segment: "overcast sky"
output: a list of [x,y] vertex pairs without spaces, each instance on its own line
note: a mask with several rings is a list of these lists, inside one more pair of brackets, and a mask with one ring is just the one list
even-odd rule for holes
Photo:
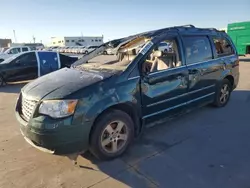
[[221,28],[226,27],[228,23],[242,21],[250,21],[250,0],[209,0],[204,2],[201,0],[0,0],[1,15],[0,28],[0,38],[10,38],[14,39],[12,30],[16,31],[17,42],[31,42],[33,34],[39,43],[41,39],[45,43],[50,42],[50,37],[57,36],[81,36],[81,33],[86,36],[95,36],[104,35],[104,41],[116,38],[121,37],[140,32],[177,25],[188,24],[193,24],[200,27],[212,27]]

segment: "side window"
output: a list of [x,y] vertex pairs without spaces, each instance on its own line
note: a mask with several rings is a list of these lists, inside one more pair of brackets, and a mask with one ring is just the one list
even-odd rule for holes
[[28,54],[24,54],[16,58],[15,62],[23,64],[26,62],[27,62],[27,60]]
[[232,46],[230,42],[225,38],[213,37],[213,40],[215,47],[217,55],[217,56],[222,57],[222,56],[226,56],[234,54],[234,51]]
[[142,67],[142,71],[145,73],[155,72],[169,69],[178,67],[182,65],[179,54],[179,48],[178,43],[176,38],[169,38],[169,39],[162,41],[155,45],[154,47],[149,54],[146,60],[143,64]]
[[212,59],[212,51],[210,43],[208,37],[204,36],[185,36],[184,38],[183,36],[185,48],[185,53],[186,61],[187,65],[205,61]]
[[28,51],[28,48],[24,47],[23,49],[22,47],[22,52]]
[[11,49],[9,53],[12,54],[16,54],[21,52],[20,49],[21,48],[15,48]]
[[37,60],[36,56],[34,52],[26,54],[28,55],[27,60],[29,63],[29,64],[36,65],[37,65]]
[[31,65],[36,65],[37,63],[37,61],[36,56],[34,52],[30,53],[27,53],[22,55],[18,57],[16,61],[17,61],[22,64],[25,64],[23,63]]

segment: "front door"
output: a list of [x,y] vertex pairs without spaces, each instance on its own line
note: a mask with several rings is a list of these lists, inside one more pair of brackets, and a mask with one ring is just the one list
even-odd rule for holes
[[[145,73],[141,80],[141,94],[142,106],[143,120],[146,125],[151,126],[156,121],[160,122],[164,120],[185,110],[185,105],[188,99],[187,93],[188,87],[188,70],[186,66],[182,64],[181,58],[179,54],[180,50],[179,41],[177,36],[173,35],[163,39],[157,42],[149,53],[148,59],[143,62],[142,67],[142,71]],[[163,50],[157,47],[163,42],[167,42],[173,45],[173,49],[171,52]]]
[[28,52],[30,53],[25,53],[14,59],[8,64],[8,68],[6,71],[6,81],[19,81],[33,79],[37,77],[38,68],[37,67],[37,62],[35,54],[35,52]]

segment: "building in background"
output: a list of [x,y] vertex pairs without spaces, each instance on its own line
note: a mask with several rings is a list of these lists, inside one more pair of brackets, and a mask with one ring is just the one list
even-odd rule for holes
[[0,48],[7,47],[8,47],[11,42],[12,44],[12,40],[10,39],[0,39]]
[[228,24],[227,32],[228,34],[231,38],[236,46],[237,50],[239,54],[239,55],[243,55],[250,54],[250,21],[248,22],[241,22]]
[[72,37],[68,37],[64,36],[66,37],[53,37],[51,38],[51,42],[50,46],[88,46],[92,45],[94,46],[98,46],[102,44],[103,44],[103,36],[84,36]]
[[23,46],[27,46],[31,48],[33,50],[40,49],[44,48],[44,45],[41,43],[11,43],[7,46],[10,47],[14,47]]

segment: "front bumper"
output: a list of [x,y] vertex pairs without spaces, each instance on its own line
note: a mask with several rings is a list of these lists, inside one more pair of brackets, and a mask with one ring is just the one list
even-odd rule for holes
[[91,126],[91,124],[87,122],[83,123],[76,124],[72,124],[73,120],[73,117],[70,117],[62,119],[53,119],[46,116],[40,116],[32,118],[28,122],[23,119],[19,112],[20,112],[19,108],[17,103],[16,112],[16,117],[20,125],[20,130],[26,141],[34,147],[45,152],[56,154],[66,154],[85,151],[89,149],[89,137]]

